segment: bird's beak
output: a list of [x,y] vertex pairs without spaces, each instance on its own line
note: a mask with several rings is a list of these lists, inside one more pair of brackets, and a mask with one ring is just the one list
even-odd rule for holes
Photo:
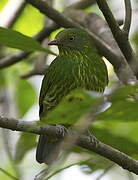
[[57,39],[51,41],[47,44],[50,45],[59,45],[59,43]]

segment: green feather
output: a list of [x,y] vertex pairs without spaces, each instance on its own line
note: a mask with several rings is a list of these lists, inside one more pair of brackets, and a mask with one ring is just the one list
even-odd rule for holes
[[74,50],[69,50],[71,51],[64,51],[64,53],[60,54],[51,64],[48,71],[43,80],[40,96],[40,106],[43,106],[43,113],[41,112],[40,114],[46,115],[46,113],[58,104],[65,95],[66,95],[72,90],[76,88],[80,88],[80,87],[85,89],[90,90],[101,92],[103,92],[108,82],[108,79],[106,66],[101,58],[98,54],[89,52],[90,53],[86,55],[84,51],[83,52],[79,52]]
[[[69,94],[73,90],[79,88],[100,92],[103,92],[108,83],[108,78],[107,69],[105,64],[101,57],[99,56],[91,38],[87,33],[81,30],[72,28],[73,29],[67,29],[61,32],[56,36],[56,40],[58,45],[59,51],[59,56],[54,59],[49,68],[43,80],[40,95],[39,106],[40,104],[40,119],[46,119],[43,117],[46,117],[48,112],[58,105],[65,96]],[[42,153],[39,153],[38,162],[45,161],[47,160],[42,160],[43,158],[39,155]],[[40,149],[42,150],[42,146]],[[41,140],[42,142],[42,137]]]

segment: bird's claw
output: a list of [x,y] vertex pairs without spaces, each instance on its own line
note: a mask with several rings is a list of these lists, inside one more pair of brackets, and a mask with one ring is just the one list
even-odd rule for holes
[[56,133],[62,135],[64,137],[68,130],[67,129],[67,128],[62,125],[56,125]]
[[90,143],[94,144],[96,146],[98,143],[98,141],[96,137],[88,130],[88,132],[87,130],[88,134],[90,142]]

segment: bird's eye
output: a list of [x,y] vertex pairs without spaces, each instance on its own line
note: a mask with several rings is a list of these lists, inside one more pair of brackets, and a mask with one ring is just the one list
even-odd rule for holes
[[75,36],[72,36],[69,38],[71,42],[72,41],[75,39]]

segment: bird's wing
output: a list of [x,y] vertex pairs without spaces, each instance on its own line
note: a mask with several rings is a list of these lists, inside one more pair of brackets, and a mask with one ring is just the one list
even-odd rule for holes
[[96,53],[90,53],[92,54],[88,54],[87,58],[91,59],[90,60],[89,62],[91,63],[90,67],[92,67],[90,72],[91,74],[91,77],[90,75],[90,74],[88,74],[89,72],[86,73],[87,76],[89,76],[88,80],[89,78],[89,82],[91,78],[92,78],[91,85],[94,85],[90,88],[92,88],[92,90],[100,92],[103,92],[105,88],[108,84],[108,73],[106,65],[102,58]]
[[47,113],[49,111],[59,103],[63,96],[64,97],[73,87],[73,78],[71,78],[71,74],[73,74],[69,72],[73,70],[72,69],[71,65],[68,65],[68,61],[69,62],[66,58],[66,57],[59,56],[55,58],[55,59],[51,64],[42,82],[42,85],[40,93],[39,101],[40,111],[39,110],[40,117],[45,116]]
[[52,84],[52,81],[54,81],[55,74],[57,61],[58,61],[58,57],[56,57],[51,64],[46,73],[42,81],[41,90],[40,89],[39,104],[39,109],[40,107],[39,114],[41,115],[44,110],[43,107],[43,101]]

